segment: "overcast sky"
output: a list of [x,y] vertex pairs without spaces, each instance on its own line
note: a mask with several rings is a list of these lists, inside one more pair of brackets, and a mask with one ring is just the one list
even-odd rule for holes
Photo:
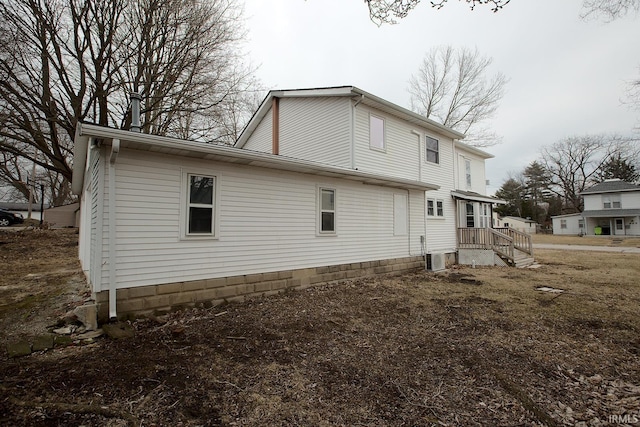
[[443,45],[477,47],[481,53],[494,59],[493,70],[502,72],[510,81],[492,127],[503,139],[502,144],[485,149],[496,156],[487,162],[488,193],[492,194],[501,186],[510,171],[519,172],[537,157],[540,147],[570,136],[598,133],[630,134],[639,123],[640,112],[631,110],[621,102],[629,81],[640,78],[640,17],[627,17],[610,23],[580,20],[582,0],[514,0],[498,13],[492,13],[488,7],[478,7],[472,12],[464,2],[452,0],[438,12],[425,0],[406,18],[393,25],[377,26],[370,21],[365,3],[361,0],[245,0],[245,11],[249,41],[247,47],[252,63],[259,66],[257,75],[268,89],[287,89],[352,85],[409,109],[408,81],[417,71],[424,55],[432,46]]

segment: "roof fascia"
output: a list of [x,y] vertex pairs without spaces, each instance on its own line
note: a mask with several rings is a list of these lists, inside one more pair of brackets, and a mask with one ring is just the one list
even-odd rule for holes
[[494,155],[487,152],[478,148],[474,147],[460,141],[455,141],[455,144],[456,148],[473,153],[485,159],[488,159],[496,157]]

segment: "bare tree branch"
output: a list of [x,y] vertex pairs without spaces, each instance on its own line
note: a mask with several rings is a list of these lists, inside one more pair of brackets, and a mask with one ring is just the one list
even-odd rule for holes
[[487,120],[493,117],[504,94],[504,88],[509,80],[500,73],[486,77],[493,59],[481,56],[478,51],[465,48],[457,50],[450,46],[440,46],[432,49],[427,53],[417,74],[412,76],[409,83],[409,92],[411,96],[411,107],[414,111],[467,135],[466,142],[472,145],[484,147],[498,143],[500,138],[482,126]]

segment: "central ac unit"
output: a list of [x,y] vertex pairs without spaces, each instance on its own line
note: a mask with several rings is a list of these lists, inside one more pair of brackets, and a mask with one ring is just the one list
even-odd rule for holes
[[427,269],[430,271],[440,271],[444,270],[446,266],[445,259],[445,253],[429,253],[427,260]]

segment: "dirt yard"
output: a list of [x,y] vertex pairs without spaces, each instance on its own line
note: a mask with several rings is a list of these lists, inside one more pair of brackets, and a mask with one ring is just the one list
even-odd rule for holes
[[[63,425],[104,426],[266,426],[270,425],[331,426],[415,426],[598,426],[640,423],[640,282],[640,255],[539,251],[536,256],[542,266],[536,269],[488,268],[456,268],[440,274],[423,273],[345,282],[209,309],[195,309],[132,323],[136,336],[118,341],[102,337],[90,345],[66,347],[21,358],[0,357],[0,425],[58,426]],[[83,296],[78,277],[73,233],[42,232],[20,235],[0,234],[3,268],[1,283],[3,341],[25,332],[25,328],[5,329],[7,322],[16,322],[15,312],[34,327],[48,322],[32,322],[41,313],[62,312]],[[38,256],[40,244],[47,246],[47,266]],[[540,292],[539,286],[565,292]]]

